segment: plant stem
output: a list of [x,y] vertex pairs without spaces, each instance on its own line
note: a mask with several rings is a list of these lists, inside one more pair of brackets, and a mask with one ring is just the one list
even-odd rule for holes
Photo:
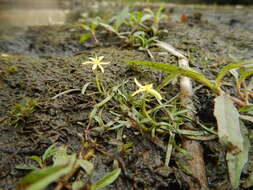
[[[158,125],[157,124],[149,114],[147,110],[146,109],[146,94],[145,94],[142,101],[142,110],[144,115],[149,119],[150,119],[151,122],[154,127]],[[152,127],[150,128],[148,129],[151,130],[152,130],[153,127]]]
[[95,73],[96,77],[96,85],[98,89],[99,93],[103,94],[103,92],[101,88],[99,74],[97,73]]
[[170,134],[170,138],[167,145],[166,153],[165,162],[165,166],[169,166],[169,164],[173,148],[173,144],[172,143],[174,142],[175,134],[171,133]]
[[100,44],[99,40],[97,39],[95,31],[92,31],[91,33],[94,39],[96,44]]

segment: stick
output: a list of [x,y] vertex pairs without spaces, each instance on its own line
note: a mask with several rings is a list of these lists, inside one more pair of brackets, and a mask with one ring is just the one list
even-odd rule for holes
[[[189,182],[190,190],[193,190],[208,189],[206,173],[204,160],[203,155],[203,149],[199,141],[194,140],[184,139],[183,145],[184,149],[185,149],[192,154],[192,158],[188,160],[188,163],[194,177],[198,180],[199,184],[194,183],[196,182]],[[193,95],[193,91],[192,86],[191,79],[187,77],[181,77],[180,82],[180,88],[181,94],[180,98],[181,100],[188,109],[194,110],[194,108],[193,103],[191,98]],[[188,59],[185,56],[170,45],[164,42],[157,41],[157,46],[158,46],[166,50],[178,58],[178,62],[180,67],[186,68],[190,68],[189,67]],[[185,125],[186,128],[194,128],[194,126],[190,122],[186,124]],[[193,112],[189,112],[188,117],[189,117],[194,120],[195,116]]]

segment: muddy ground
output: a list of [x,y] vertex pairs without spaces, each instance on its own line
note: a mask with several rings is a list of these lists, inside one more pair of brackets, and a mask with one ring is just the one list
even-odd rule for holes
[[[105,66],[105,81],[108,89],[127,80],[126,90],[130,93],[136,89],[133,82],[133,78],[138,78],[142,83],[150,82],[157,86],[166,75],[147,69],[139,68],[124,62],[123,59],[150,60],[149,56],[145,53],[129,47],[125,47],[118,39],[103,32],[98,31],[98,38],[101,43],[99,47],[91,40],[84,44],[78,42],[83,30],[73,24],[77,22],[79,12],[86,11],[77,1],[76,5],[64,3],[64,7],[78,7],[69,22],[63,25],[21,27],[1,26],[0,35],[0,152],[0,189],[14,189],[16,184],[27,172],[15,169],[16,165],[30,162],[28,157],[34,155],[41,155],[53,143],[63,144],[69,146],[71,152],[78,152],[82,145],[82,137],[89,120],[89,115],[94,105],[104,99],[97,92],[94,82],[94,76],[89,66],[84,66],[80,64],[91,56],[98,55],[105,56],[105,61],[109,61],[113,64]],[[227,59],[248,59],[253,57],[253,9],[244,7],[237,8],[231,7],[197,7],[169,6],[164,10],[172,17],[162,24],[160,28],[165,28],[169,31],[163,37],[163,41],[167,42],[188,55],[192,67],[204,73],[208,78],[213,79],[222,65],[227,63]],[[114,184],[109,186],[108,189],[146,189],[154,190],[175,189],[188,189],[186,173],[176,165],[177,160],[182,159],[182,155],[177,152],[173,153],[169,168],[164,169],[165,149],[168,136],[159,134],[157,138],[151,138],[149,133],[136,134],[137,130],[131,127],[124,129],[124,138],[121,142],[134,144],[130,151],[126,152],[119,151],[118,147],[112,141],[116,139],[118,133],[114,130],[110,131],[90,132],[89,137],[94,140],[95,157],[91,159],[96,165],[94,182],[106,173],[112,170],[112,163],[115,158],[121,161],[124,166],[124,172]],[[204,152],[209,185],[210,189],[230,189],[227,170],[225,163],[225,154],[216,139],[201,142],[204,148]],[[209,126],[215,126],[215,120],[212,114],[213,98],[211,92],[205,88],[200,88],[193,97],[200,121]],[[164,51],[154,47],[150,49],[156,61],[176,63],[175,57],[167,54],[160,54]],[[111,12],[112,5],[104,4],[100,6],[90,8],[91,15],[102,14]],[[55,99],[51,98],[59,93],[71,89],[79,89],[88,82],[92,82],[84,95],[77,91],[63,95]],[[178,86],[168,85],[161,94],[169,100],[179,92]],[[191,17],[186,23],[178,24],[180,14],[186,14]],[[250,163],[248,167],[244,172],[242,178],[246,177],[253,168]],[[104,113],[103,118],[106,123],[111,120],[110,115]],[[201,12],[203,16],[199,21],[193,14]],[[107,112],[111,108],[116,109],[118,105],[109,105]],[[114,10],[119,10],[122,8],[117,4]],[[98,127],[98,123],[94,122],[91,127]],[[249,162],[253,162],[252,153]],[[252,132],[252,127],[248,126],[249,131]],[[27,109],[22,112],[22,106]]]

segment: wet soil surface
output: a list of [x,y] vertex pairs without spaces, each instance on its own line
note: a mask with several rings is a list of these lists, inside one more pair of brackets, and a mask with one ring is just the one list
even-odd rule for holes
[[[112,62],[111,66],[105,66],[104,81],[110,88],[127,80],[130,80],[126,88],[129,93],[135,90],[132,78],[137,77],[142,83],[151,81],[155,85],[159,84],[164,75],[150,70],[137,68],[122,61],[123,59],[150,60],[147,54],[132,48],[124,47],[115,37],[98,32],[98,37],[101,42],[100,48],[96,46],[92,40],[84,44],[79,44],[78,40],[83,31],[71,23],[65,25],[37,26],[22,28],[13,27],[1,28],[0,33],[0,148],[0,188],[7,189],[14,189],[15,185],[27,172],[15,169],[18,164],[30,163],[28,157],[34,155],[41,155],[53,143],[63,144],[68,146],[72,152],[78,152],[82,145],[82,137],[89,120],[89,115],[95,105],[104,99],[96,93],[97,89],[94,82],[94,75],[90,68],[80,64],[91,56],[98,55],[105,56],[104,60]],[[234,11],[234,8],[224,10],[183,8],[180,6],[166,9],[173,19],[169,20],[160,27],[168,29],[168,33],[164,36],[164,40],[188,55],[190,59],[191,67],[204,73],[208,78],[213,79],[222,65],[226,63],[226,59],[245,59],[252,58],[253,46],[253,30],[252,25],[253,11],[248,9],[242,9]],[[188,189],[186,180],[188,174],[177,168],[175,162],[183,156],[177,153],[173,154],[169,168],[163,168],[167,137],[151,138],[149,133],[137,134],[135,128],[125,128],[124,137],[121,141],[126,144],[130,142],[135,144],[129,152],[121,152],[113,142],[117,137],[116,131],[96,131],[89,134],[90,138],[94,140],[95,156],[92,160],[95,165],[95,181],[108,172],[112,170],[114,159],[118,159],[124,167],[124,172],[114,184],[107,188],[112,189],[150,189],[154,190],[173,189]],[[208,179],[211,189],[229,189],[224,153],[217,140],[203,142]],[[201,121],[210,125],[215,125],[215,121],[212,115],[213,99],[210,92],[204,88],[200,88],[196,93],[194,100]],[[176,63],[174,57],[167,54],[161,54],[162,50],[155,48],[150,49],[157,61]],[[56,95],[66,90],[79,88],[91,81],[84,96],[78,90],[52,99]],[[176,95],[179,91],[177,86],[167,86],[167,90],[171,93],[162,93],[169,99]],[[182,14],[190,15],[188,21],[182,24],[175,21]],[[104,114],[104,121],[110,122],[110,115]],[[201,20],[193,16],[200,12],[203,16]],[[20,111],[19,106],[29,109],[24,112]],[[247,176],[250,168],[243,175]],[[252,155],[249,162],[253,161]],[[99,124],[94,123],[93,127]]]

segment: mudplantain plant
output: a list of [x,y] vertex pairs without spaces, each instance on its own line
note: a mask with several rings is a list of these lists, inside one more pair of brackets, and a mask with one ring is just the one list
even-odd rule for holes
[[94,39],[96,43],[100,43],[99,42],[96,36],[96,29],[98,25],[97,23],[98,22],[92,21],[90,25],[88,24],[79,24],[78,26],[82,27],[84,30],[88,31],[88,32],[82,35],[79,40],[80,43],[84,43],[85,42],[92,37],[94,38],[92,39]]
[[138,31],[129,36],[129,41],[133,46],[137,46],[138,48],[138,50],[147,52],[150,57],[151,57],[153,61],[154,59],[154,58],[150,50],[149,49],[158,37],[154,36],[153,37],[149,37],[148,34],[143,31]]
[[[16,190],[24,190],[22,189],[30,190],[40,190],[45,189],[48,185],[53,183],[58,182],[56,189],[62,189],[66,185],[72,184],[72,189],[83,189],[98,190],[103,188],[112,183],[117,179],[121,172],[121,168],[117,168],[110,172],[96,182],[91,185],[90,180],[94,173],[94,167],[93,163],[81,157],[76,155],[75,153],[71,154],[67,154],[67,148],[63,146],[57,146],[53,144],[46,150],[42,157],[37,156],[33,156],[30,158],[38,163],[39,167],[30,165],[31,166],[23,165],[17,166],[18,169],[30,169],[34,170],[22,179],[17,185]],[[80,169],[85,171],[87,176],[89,179],[87,184],[82,181],[72,181],[68,179],[79,170]],[[47,162],[50,158],[53,162],[53,165],[47,165]]]
[[161,21],[162,20],[167,18],[167,16],[161,12],[165,9],[164,8],[163,6],[160,6],[159,9],[155,10],[157,11],[152,11],[152,10],[148,8],[143,11],[147,13],[146,16],[147,17],[153,18],[152,19],[152,25],[151,27],[154,35],[157,35],[159,31],[159,25]]
[[[245,80],[253,75],[252,67],[253,61],[251,58],[251,60],[241,61],[224,66],[217,75],[214,82],[205,77],[204,75],[189,68],[184,68],[173,65],[157,63],[156,62],[138,61],[127,61],[127,62],[145,66],[169,74],[168,78],[171,79],[182,76],[188,77],[199,82],[208,87],[216,94],[215,102],[214,115],[217,120],[219,142],[224,146],[227,153],[226,156],[231,186],[234,188],[238,188],[240,184],[240,177],[243,169],[248,160],[248,155],[250,144],[247,129],[243,124],[243,120],[247,120],[253,123],[253,119],[252,115],[242,115],[242,113],[249,113],[253,109],[253,105],[250,103],[250,99],[252,100],[253,96],[252,87],[253,89],[252,78],[249,80]],[[231,95],[223,89],[223,83],[224,77],[232,70],[234,71],[236,80],[234,86],[237,91],[237,98]],[[251,175],[245,186],[253,185],[253,181]],[[238,105],[240,108],[235,107],[234,103]],[[237,69],[236,71],[232,69]]]

